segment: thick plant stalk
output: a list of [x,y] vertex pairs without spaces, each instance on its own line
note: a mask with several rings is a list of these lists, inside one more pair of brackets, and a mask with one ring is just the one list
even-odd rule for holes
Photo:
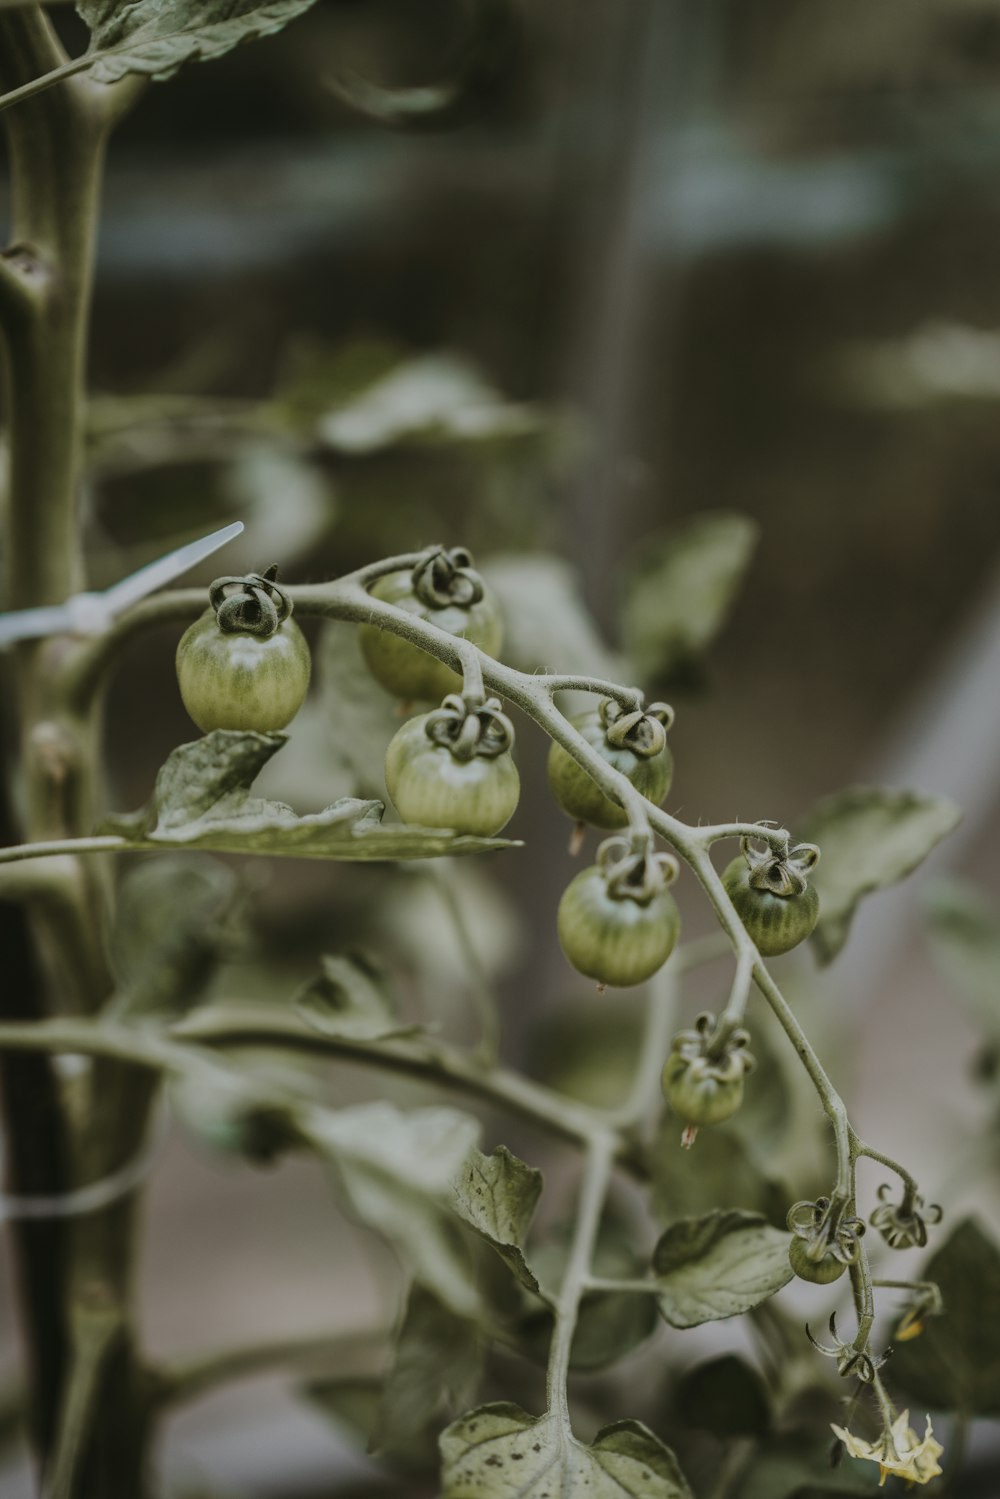
[[[12,191],[12,241],[0,258],[0,331],[2,335],[5,421],[9,447],[6,600],[13,610],[60,602],[84,586],[78,507],[82,464],[86,349],[102,169],[108,133],[132,95],[132,87],[109,89],[75,78],[4,113],[2,120]],[[142,1395],[130,1330],[133,1204],[128,1202],[77,1219],[13,1225],[24,1295],[25,1329],[32,1375],[33,1432],[46,1490],[65,1496],[142,1495]],[[33,1078],[30,1094],[21,1075],[5,1065],[3,1081],[4,1130],[13,1142],[12,1185],[18,1194],[51,1194],[104,1175],[131,1154],[146,1124],[151,1084],[133,1069],[101,1062],[71,1090],[48,1071]],[[29,837],[73,837],[90,830],[96,765],[95,708],[77,714],[57,687],[51,648],[34,642],[21,648],[15,660],[13,685],[22,755],[22,828]],[[105,920],[104,877],[92,862],[75,861],[55,874],[48,898],[32,905],[29,922],[43,970],[25,990],[7,985],[0,1007],[10,1018],[54,1010],[92,1012],[105,1000],[111,983],[101,940]],[[62,64],[66,56],[39,6],[0,12],[0,91],[9,91]],[[103,1352],[98,1360],[81,1331],[91,1325],[98,1306]],[[81,1399],[80,1369],[87,1375],[86,1399]],[[39,1111],[46,1129],[36,1136]]]

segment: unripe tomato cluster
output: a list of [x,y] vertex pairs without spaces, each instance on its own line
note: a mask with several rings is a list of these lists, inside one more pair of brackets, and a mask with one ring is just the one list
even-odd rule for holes
[[[404,822],[490,838],[506,826],[518,803],[519,776],[511,755],[514,731],[498,700],[466,695],[461,678],[431,654],[391,631],[367,624],[360,627],[361,649],[373,677],[404,700],[442,700],[440,707],[406,721],[391,741],[384,762],[387,789]],[[216,580],[210,591],[211,610],[184,633],[177,652],[178,680],[185,705],[200,728],[274,731],[286,727],[305,697],[310,677],[310,652],[272,569],[268,573]],[[639,985],[664,965],[679,939],[680,915],[668,888],[678,869],[671,856],[650,853],[641,837],[637,842],[611,838],[599,848],[596,863],[572,879],[559,904],[558,939],[571,964],[602,987]],[[428,549],[413,569],[389,573],[371,584],[372,595],[493,655],[502,646],[502,612],[465,549]],[[725,890],[759,951],[767,956],[785,952],[809,935],[818,917],[818,897],[806,878],[819,854],[811,845],[757,854],[744,838],[740,856],[723,872]],[[585,746],[656,806],[672,784],[672,756],[666,740],[674,712],[663,702],[645,706],[627,693],[625,703],[609,698],[570,722]],[[665,1064],[663,1085],[672,1109],[692,1126],[726,1119],[739,1106],[748,1057],[730,1049],[724,1056],[697,1054],[681,1046]],[[560,807],[582,828],[624,829],[630,817],[563,744],[553,742],[548,759],[548,783]]]

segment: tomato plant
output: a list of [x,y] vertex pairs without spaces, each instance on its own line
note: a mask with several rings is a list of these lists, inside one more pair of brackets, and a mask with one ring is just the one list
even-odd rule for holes
[[[150,1499],[157,1482],[150,1453],[161,1417],[246,1374],[273,1370],[339,1423],[382,1465],[367,1476],[394,1497],[610,1494],[662,1499],[824,1490],[828,1423],[848,1379],[870,1403],[876,1439],[833,1428],[850,1454],[916,1484],[940,1476],[941,1443],[910,1428],[902,1395],[952,1414],[957,1447],[967,1418],[996,1415],[997,1320],[984,1315],[1000,1252],[974,1223],[961,1224],[914,1280],[874,1277],[861,1210],[890,1250],[924,1247],[941,1217],[908,1167],[862,1139],[808,1031],[824,994],[805,957],[836,958],[860,901],[906,877],[957,822],[957,808],[932,793],[854,786],[802,814],[799,843],[770,820],[686,821],[661,806],[671,788],[673,707],[650,696],[690,688],[751,556],[753,523],[727,512],[692,517],[645,547],[602,631],[582,603],[589,581],[536,543],[556,528],[542,498],[595,454],[550,404],[505,396],[448,351],[400,353],[390,340],[315,350],[314,329],[367,316],[363,298],[308,311],[306,337],[273,349],[271,306],[247,327],[225,370],[212,335],[166,366],[185,321],[157,291],[148,391],[104,397],[84,391],[104,152],[145,86],[305,15],[313,0],[77,0],[75,22],[28,0],[0,0],[0,118],[9,169],[10,235],[0,261],[4,444],[4,780],[0,814],[0,1083],[8,1224],[26,1358],[1,1434],[22,1424],[44,1499]],[[321,1164],[290,1190],[338,1194],[336,1268],[322,1240],[317,1275],[369,1262],[371,1234],[390,1249],[359,1295],[345,1273],[341,1321],[263,1336],[200,1214],[183,1221],[185,1318],[206,1339],[229,1274],[242,1342],[172,1355],[134,1288],[154,1278],[137,1228],[167,1104],[190,1135],[236,1164],[279,1167],[293,1153]],[[784,1303],[754,1319],[764,1356],[692,1372],[671,1331],[757,1312],[782,1293],[792,1273],[822,1286],[851,1271],[851,1331],[814,1348],[832,1361],[807,1403],[823,1417],[798,1429],[806,1338]],[[159,589],[190,563],[192,517],[239,504],[256,556],[287,545],[293,579],[238,571],[204,587]],[[963,898],[944,924],[980,1010],[990,1016],[1000,943],[988,917]],[[463,88],[515,53],[508,0],[456,6],[473,31],[458,49]],[[558,807],[577,822],[616,832],[554,901],[559,821],[529,750],[535,734]],[[460,113],[462,88],[355,89],[352,104],[400,124]],[[886,1293],[908,1341],[947,1306],[946,1332],[884,1383]],[[506,263],[464,265],[500,310],[487,347],[504,342]],[[170,663],[158,650],[169,630],[182,700],[202,735],[176,745]],[[724,811],[746,795],[732,724],[722,742]],[[487,552],[483,579],[465,545],[418,545],[457,517]],[[523,843],[500,836],[520,803],[513,722],[526,736]],[[313,1222],[283,1207],[269,1177],[260,1188],[270,1229]],[[691,996],[720,981],[724,1003],[675,1033]],[[796,949],[796,1006],[762,960]],[[141,543],[143,565],[102,592],[81,592],[83,578],[127,570]],[[441,311],[429,296],[406,336],[426,340]],[[401,723],[379,687],[430,709]],[[867,1158],[899,1182],[873,1191],[857,1167]],[[598,1004],[579,977],[632,992]],[[114,810],[136,784],[149,788],[140,812]],[[579,1389],[570,1374],[616,1367],[612,1377]],[[424,8],[400,6],[401,24],[425,27]],[[716,844],[741,848],[719,879]],[[525,1383],[523,1361],[542,1358],[546,1377]],[[682,868],[685,939],[672,886]],[[594,324],[617,325],[617,293]],[[282,1471],[260,1481],[306,1491]]]

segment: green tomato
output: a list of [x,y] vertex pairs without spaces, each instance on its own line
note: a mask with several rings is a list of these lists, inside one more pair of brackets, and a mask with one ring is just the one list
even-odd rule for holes
[[558,909],[558,936],[566,958],[579,972],[605,986],[628,987],[645,981],[663,965],[674,949],[680,930],[680,915],[672,894],[664,887],[645,903],[629,897],[610,894],[603,869],[596,864],[577,875],[565,890]]
[[386,750],[385,781],[390,796],[404,822],[418,826],[452,829],[461,833],[491,837],[500,831],[514,814],[519,798],[519,774],[508,749],[495,756],[474,755],[467,759],[458,759],[446,745],[432,741],[424,729],[431,714],[410,719],[395,735]]
[[[459,675],[416,645],[393,633],[373,625],[361,625],[359,631],[360,646],[368,667],[375,679],[388,691],[406,700],[436,701],[451,693],[462,692],[462,682]],[[452,634],[466,639],[492,657],[498,655],[503,639],[503,622],[500,604],[488,589],[479,600],[466,606],[456,603],[435,607],[422,600],[414,591],[410,571],[400,571],[378,580],[371,588],[372,595]]]
[[807,938],[816,925],[819,913],[819,896],[814,886],[807,884],[796,893],[781,895],[755,886],[750,882],[751,870],[742,854],[728,865],[722,876],[723,883],[731,901],[753,942],[763,956],[775,956],[788,952]]
[[311,670],[310,648],[294,620],[287,618],[268,636],[220,630],[213,608],[186,630],[177,647],[176,670],[182,699],[190,716],[204,733],[219,729],[271,732],[284,728],[299,710],[308,689]]
[[688,1057],[675,1050],[667,1059],[662,1074],[663,1093],[672,1113],[687,1125],[708,1126],[723,1122],[736,1113],[743,1101],[745,1065],[738,1052],[716,1063],[702,1056]]
[[847,1268],[844,1262],[828,1250],[817,1260],[810,1258],[807,1241],[798,1236],[793,1236],[789,1246],[789,1261],[794,1272],[800,1279],[817,1284],[829,1284],[841,1277]]
[[[605,794],[585,769],[560,744],[552,743],[549,753],[547,767],[549,788],[560,806],[574,820],[605,829],[624,828],[628,822],[627,814]],[[672,780],[673,762],[670,749],[665,743],[659,753],[643,757],[625,745],[620,748],[609,742],[607,726],[599,708],[571,720],[573,726],[608,765],[624,774],[638,791],[654,804],[659,805],[667,794]]]

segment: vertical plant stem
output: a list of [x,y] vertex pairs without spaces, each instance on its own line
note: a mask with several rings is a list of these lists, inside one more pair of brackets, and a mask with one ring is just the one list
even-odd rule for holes
[[[0,257],[0,323],[9,460],[5,602],[14,609],[59,603],[84,585],[78,511],[83,451],[86,350],[101,180],[107,138],[133,88],[108,89],[74,77],[6,111],[1,118],[12,191],[12,241]],[[127,1431],[141,1428],[134,1394],[139,1385],[129,1334],[132,1203],[117,1203],[109,1210],[59,1222],[15,1224],[15,1243],[26,1286],[26,1329],[34,1378],[35,1429],[43,1472],[57,1475],[59,1495],[104,1499],[142,1495],[141,1464]],[[72,838],[90,829],[96,777],[96,702],[82,714],[68,705],[57,681],[58,643],[31,642],[15,654],[14,689],[21,746],[22,832],[29,840]],[[4,1081],[4,1128],[14,1142],[15,1191],[52,1196],[78,1181],[98,1178],[130,1154],[145,1124],[151,1082],[128,1067],[100,1062],[71,1088],[45,1073],[47,1133],[74,1142],[71,1168],[27,1145],[34,1126],[18,1076],[8,1069]],[[45,976],[32,997],[31,1010],[95,1011],[111,989],[104,944],[107,903],[100,866],[92,861],[73,861],[62,873],[60,895],[31,910],[31,927]],[[15,89],[64,64],[66,57],[40,6],[0,12],[0,92]],[[82,1360],[78,1331],[82,1310],[97,1303],[114,1334],[114,1357]],[[47,1245],[45,1298],[29,1294],[36,1274],[32,1258],[40,1237]],[[5,987],[0,1013],[24,1013],[23,997]]]
[[546,1387],[548,1409],[558,1413],[568,1429],[569,1417],[567,1385],[572,1347],[582,1297],[589,1281],[590,1269],[613,1167],[616,1145],[615,1137],[611,1132],[595,1131],[586,1146],[575,1227],[555,1312],[555,1327],[550,1348]]

